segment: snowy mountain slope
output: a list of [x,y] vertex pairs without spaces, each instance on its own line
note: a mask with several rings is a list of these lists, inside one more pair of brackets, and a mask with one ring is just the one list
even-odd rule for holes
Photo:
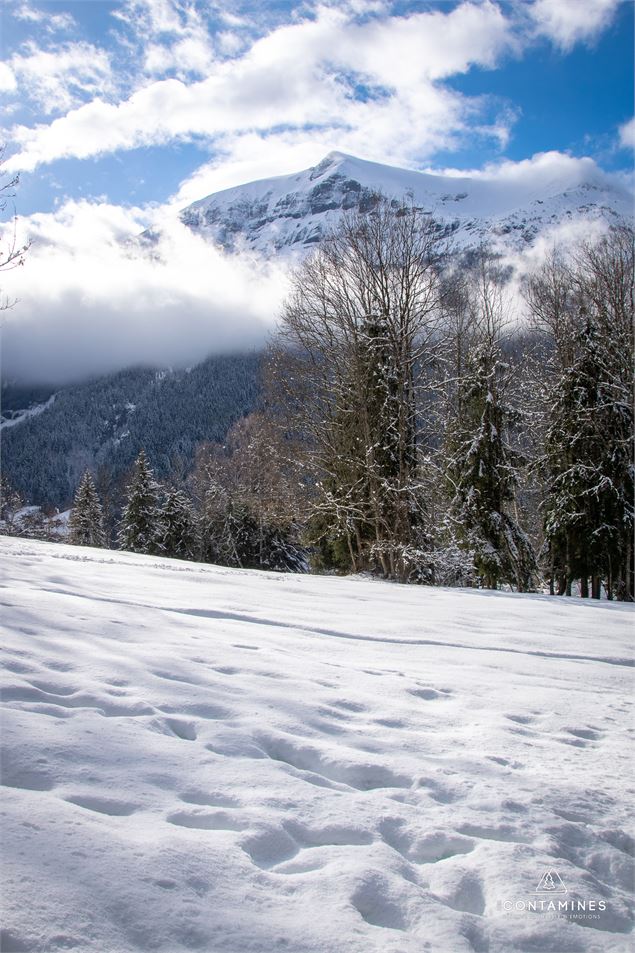
[[487,238],[502,237],[513,244],[529,243],[545,228],[580,216],[590,218],[605,217],[611,222],[632,219],[633,198],[590,163],[588,168],[543,176],[538,186],[535,180],[455,177],[420,173],[370,162],[333,151],[316,166],[299,173],[250,183],[213,194],[194,203],[182,211],[181,219],[189,227],[230,249],[243,245],[264,254],[303,252],[319,241],[325,230],[337,222],[343,210],[369,207],[373,192],[379,190],[390,197],[412,196],[415,204],[445,222],[458,245],[474,245]]
[[[634,839],[627,830],[631,770],[628,715],[633,703],[630,657],[633,606],[531,596],[396,586],[369,580],[263,574],[22,540],[3,540],[3,876],[3,951],[116,953],[153,949],[162,953],[271,953],[516,953],[627,953]],[[556,900],[569,904],[558,916],[536,906]]]

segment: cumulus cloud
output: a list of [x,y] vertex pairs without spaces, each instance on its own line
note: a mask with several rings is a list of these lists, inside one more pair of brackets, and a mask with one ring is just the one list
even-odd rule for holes
[[535,0],[529,12],[534,21],[538,33],[547,37],[563,50],[568,51],[577,43],[593,41],[611,22],[621,0]]
[[[13,75],[13,85],[7,88],[15,89],[18,83],[24,96],[36,102],[44,114],[71,109],[83,97],[109,92],[113,86],[110,59],[105,51],[85,42],[80,42],[60,44],[49,50],[41,48],[34,41],[30,41],[3,66]],[[2,86],[2,72],[0,72],[0,90]]]
[[[468,0],[455,9],[357,22],[348,8],[320,7],[314,16],[279,26],[253,42],[243,54],[210,63],[205,79],[190,82],[174,76],[147,83],[116,104],[98,97],[48,124],[14,127],[10,134],[19,151],[9,159],[11,169],[29,171],[63,157],[87,158],[121,150],[197,137],[217,144],[223,137],[252,134],[270,135],[281,128],[296,130],[299,136],[316,129],[338,137],[341,147],[382,153],[393,143],[400,143],[401,157],[415,159],[451,145],[458,136],[476,124],[482,101],[468,98],[444,86],[442,80],[477,65],[489,67],[514,44],[510,25],[497,5],[487,1],[476,4]],[[165,26],[186,43],[202,43],[187,32],[178,35],[179,19]],[[506,117],[493,127],[483,127],[483,133],[500,138]],[[168,15],[172,5],[152,5],[153,16]],[[150,44],[145,53],[157,64],[163,54]],[[152,19],[149,36],[154,37],[158,28]],[[197,46],[196,57],[208,55]]]
[[[3,315],[3,372],[6,379],[57,384],[140,364],[151,366],[185,366],[197,363],[211,353],[228,353],[261,346],[274,323],[287,290],[286,273],[281,266],[251,257],[230,257],[187,230],[164,211],[151,213],[140,209],[126,210],[103,203],[68,202],[53,214],[36,214],[22,224],[33,241],[26,266],[3,275],[3,290],[19,303]],[[127,241],[149,223],[162,231],[157,242],[149,251]]]
[[622,148],[631,149],[635,149],[635,117],[622,124],[619,128],[619,143]]
[[621,190],[631,196],[630,183],[621,176],[605,173],[591,157],[577,157],[555,150],[535,154],[527,159],[517,161],[505,160],[489,163],[479,169],[470,170],[450,168],[426,170],[432,174],[442,174],[448,177],[461,179],[466,177],[507,186],[507,191],[512,190],[519,203],[531,201],[534,197],[560,193],[584,183]]

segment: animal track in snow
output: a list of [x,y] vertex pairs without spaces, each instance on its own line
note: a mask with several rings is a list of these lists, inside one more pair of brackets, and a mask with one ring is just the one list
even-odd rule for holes
[[[303,873],[320,868],[324,862],[321,856],[321,849],[330,847],[353,846],[367,846],[373,842],[373,837],[370,831],[350,825],[327,824],[323,827],[312,828],[299,822],[289,821],[276,828],[272,827],[249,836],[242,841],[241,846],[257,866],[278,873],[290,874]],[[295,859],[301,851],[302,859]]]
[[523,714],[508,714],[504,716],[509,720],[515,723],[523,725],[528,725],[535,721],[534,716]]
[[389,885],[381,875],[374,874],[368,876],[363,883],[358,886],[351,898],[351,903],[365,922],[373,926],[388,929],[404,931],[409,925],[408,918],[398,899],[391,897]]
[[296,856],[300,848],[294,839],[281,827],[276,828],[272,827],[266,830],[262,830],[243,839],[240,846],[249,856],[255,865],[263,869],[269,869]]
[[3,661],[2,667],[11,672],[18,674],[25,674],[32,673],[34,670],[33,666],[21,662],[17,660],[10,660],[8,661]]
[[186,716],[194,716],[209,720],[222,720],[231,716],[231,712],[222,706],[210,704],[181,704],[178,708],[171,705],[163,705],[160,710],[168,714],[182,714]]
[[3,702],[13,701],[31,703],[44,703],[70,709],[87,708],[94,709],[104,717],[132,717],[156,713],[155,709],[141,702],[133,702],[129,704],[115,703],[110,698],[86,692],[78,691],[72,694],[62,694],[46,691],[33,686],[16,686],[3,691]]
[[342,709],[347,712],[359,713],[367,711],[367,705],[346,700],[335,700],[330,703],[332,707]]
[[456,829],[460,833],[473,838],[513,843],[529,843],[530,839],[515,828],[505,824],[493,827],[470,824],[463,824]]
[[128,816],[136,812],[138,805],[134,803],[130,802],[96,796],[86,795],[72,795],[63,798],[68,802],[90,811],[110,816]]
[[339,762],[325,757],[317,750],[306,745],[301,745],[283,738],[274,738],[267,736],[258,739],[263,750],[270,758],[287,764],[297,769],[311,772],[333,781],[346,784],[361,791],[367,791],[379,788],[400,787],[410,787],[411,779],[384,766],[370,763]]
[[223,811],[210,812],[196,811],[189,812],[179,811],[168,815],[166,819],[171,824],[182,827],[201,830],[236,831],[241,831],[250,825],[234,814],[229,814]]
[[179,794],[179,799],[185,803],[203,806],[218,807],[241,807],[240,802],[232,796],[219,793],[209,793],[201,791],[187,791]]
[[439,831],[423,834],[415,834],[409,831],[401,819],[389,818],[381,822],[379,830],[385,842],[408,860],[417,864],[434,864],[460,854],[468,854],[475,848],[475,841],[462,835],[454,835]]
[[195,726],[192,722],[184,721],[180,719],[166,718],[165,723],[171,732],[179,738],[185,740],[194,741],[197,737],[197,731]]
[[449,699],[449,698],[452,693],[449,689],[435,689],[425,687],[427,688],[413,688],[407,690],[410,695],[427,701],[440,699],[445,700]]
[[34,948],[31,942],[25,940],[12,930],[2,928],[0,931],[0,950],[4,953],[28,953]]
[[589,741],[601,740],[604,734],[600,730],[589,727],[585,728],[565,727],[565,731],[577,738]]
[[487,755],[488,760],[492,761],[504,767],[508,767],[514,770],[522,769],[525,766],[520,762],[504,758],[499,756]]
[[443,883],[441,887],[433,885],[435,895],[445,904],[453,909],[478,916],[482,916],[485,910],[485,900],[480,876],[475,871],[466,871],[461,873],[457,881],[453,878],[456,872],[452,871],[452,879]]
[[373,719],[374,723],[385,727],[392,728],[402,728],[407,727],[407,723],[405,719],[399,718],[379,718]]
[[29,767],[18,767],[10,768],[7,766],[3,765],[0,774],[0,784],[6,787],[34,791],[51,791],[55,786],[55,781],[47,772]]

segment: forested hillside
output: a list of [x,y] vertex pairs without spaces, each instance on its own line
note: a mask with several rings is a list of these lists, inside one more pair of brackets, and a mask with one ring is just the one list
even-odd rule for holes
[[[189,370],[177,371],[140,368],[123,371],[94,381],[58,390],[53,403],[42,413],[3,429],[3,473],[30,503],[63,507],[71,501],[82,474],[87,468],[101,474],[102,482],[117,483],[128,470],[142,447],[147,451],[159,476],[165,477],[174,470],[186,471],[192,462],[195,447],[203,441],[222,441],[233,422],[250,412],[256,403],[259,387],[259,355],[216,356]],[[3,389],[3,407],[16,407],[11,387]]]

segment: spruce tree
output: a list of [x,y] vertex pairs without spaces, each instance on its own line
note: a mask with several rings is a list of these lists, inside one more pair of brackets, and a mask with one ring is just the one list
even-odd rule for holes
[[118,538],[120,548],[128,551],[146,554],[157,554],[157,536],[159,529],[159,486],[149,465],[145,452],[141,450],[135,462],[132,478],[127,487],[127,501],[123,509]]
[[105,536],[101,503],[90,472],[86,470],[81,480],[74,498],[74,503],[69,521],[69,541],[76,545],[103,547],[105,543]]
[[450,516],[460,546],[472,554],[475,570],[487,588],[496,589],[500,583],[506,583],[523,592],[530,588],[535,570],[535,559],[529,539],[512,515],[514,507],[519,458],[508,442],[506,435],[512,413],[500,397],[499,380],[503,368],[496,344],[485,342],[476,347],[468,359],[465,377],[460,386],[462,415],[455,425],[449,444],[450,456],[447,474],[452,491]]
[[169,557],[187,559],[194,559],[197,553],[198,543],[197,521],[192,503],[188,497],[182,490],[172,489],[168,493],[158,515],[158,526],[156,538],[157,553]]
[[581,596],[588,596],[590,577],[592,594],[599,599],[602,578],[610,598],[616,587],[618,596],[629,597],[628,590],[620,592],[620,581],[627,578],[623,568],[628,558],[633,526],[633,476],[630,456],[632,413],[624,401],[615,374],[611,339],[602,335],[593,317],[588,315],[584,328],[576,336],[577,355],[571,366],[564,369],[554,389],[546,440],[545,462],[548,476],[548,495],[544,509],[545,538],[552,575],[558,580],[558,592],[570,594],[572,581],[579,580]]

